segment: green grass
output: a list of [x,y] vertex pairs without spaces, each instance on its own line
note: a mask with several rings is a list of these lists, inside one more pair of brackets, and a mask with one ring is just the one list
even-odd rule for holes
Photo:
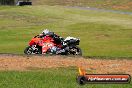
[[130,0],[33,0],[33,4],[36,5],[56,5],[71,6],[78,6],[89,7],[93,7],[107,9],[119,10],[128,11],[132,11],[132,1]]
[[0,88],[46,88],[44,87],[49,88],[107,88],[105,87],[110,88],[131,88],[132,86],[132,84],[89,84],[81,86],[76,83],[76,77],[78,73],[77,69],[75,68],[61,68],[57,69],[51,69],[35,70],[21,72],[19,71],[1,71],[0,74]]
[[120,14],[108,12],[102,12],[87,10],[82,10],[75,8],[68,8],[61,6],[50,6],[43,5],[39,6],[32,6],[18,7],[12,6],[0,7],[0,53],[18,53],[22,54],[24,49],[28,44],[29,40],[34,36],[40,33],[43,29],[47,28],[50,29],[61,36],[65,37],[68,36],[72,36],[77,37],[81,39],[80,46],[82,48],[84,57],[85,56],[96,56],[117,57],[132,57],[132,16],[130,15]]

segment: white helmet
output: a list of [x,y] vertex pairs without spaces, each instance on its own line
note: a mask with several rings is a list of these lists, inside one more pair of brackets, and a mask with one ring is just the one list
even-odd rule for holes
[[46,29],[42,31],[42,34],[46,34],[45,35],[49,33],[50,31],[47,29]]

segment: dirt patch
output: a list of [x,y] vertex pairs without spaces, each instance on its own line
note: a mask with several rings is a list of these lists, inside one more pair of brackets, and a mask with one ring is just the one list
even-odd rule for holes
[[113,6],[113,8],[118,10],[119,9],[127,10],[132,8],[132,2],[128,2],[128,3],[121,5],[117,5]]
[[76,67],[82,67],[87,70],[88,73],[124,73],[131,74],[132,76],[132,60],[122,59],[123,60],[118,59],[114,60],[96,59],[88,58],[86,59],[82,57],[73,57],[51,56],[25,56],[9,55],[0,55],[0,70],[16,70],[20,71],[31,70],[31,68],[35,68],[39,69],[50,68],[67,67],[75,66]]

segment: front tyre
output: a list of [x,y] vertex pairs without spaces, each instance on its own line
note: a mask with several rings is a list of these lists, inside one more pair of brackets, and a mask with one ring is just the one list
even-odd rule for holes
[[24,53],[28,55],[31,55],[33,52],[33,50],[31,46],[29,46],[25,48]]
[[72,46],[70,49],[70,54],[75,55],[82,56],[82,50],[77,46]]

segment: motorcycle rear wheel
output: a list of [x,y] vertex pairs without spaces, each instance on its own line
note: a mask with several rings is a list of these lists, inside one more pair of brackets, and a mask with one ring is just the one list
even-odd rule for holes
[[70,48],[70,54],[75,55],[82,56],[82,50],[77,46],[72,46],[72,48]]

